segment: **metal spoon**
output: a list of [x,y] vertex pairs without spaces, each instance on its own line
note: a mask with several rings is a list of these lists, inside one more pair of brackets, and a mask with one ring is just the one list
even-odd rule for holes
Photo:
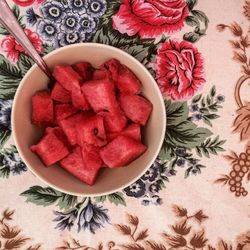
[[51,79],[53,79],[51,72],[48,66],[42,58],[38,53],[33,45],[18,22],[15,16],[5,0],[0,0],[0,22],[10,33],[18,42],[35,62],[46,75]]

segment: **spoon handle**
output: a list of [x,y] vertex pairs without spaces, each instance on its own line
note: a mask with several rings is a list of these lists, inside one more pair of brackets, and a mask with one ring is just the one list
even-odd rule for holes
[[38,53],[33,45],[18,22],[15,16],[5,0],[0,0],[0,21],[2,24],[18,42],[25,50],[29,55],[36,63],[45,74],[51,79],[52,79],[52,75],[50,70],[45,62],[42,58]]

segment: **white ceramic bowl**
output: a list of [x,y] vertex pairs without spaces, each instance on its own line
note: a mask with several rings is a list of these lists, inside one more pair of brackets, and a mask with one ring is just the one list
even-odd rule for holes
[[86,185],[68,173],[59,166],[53,166],[46,169],[39,158],[29,149],[30,145],[36,143],[41,135],[41,131],[31,123],[31,98],[35,92],[46,88],[49,80],[36,64],[30,69],[22,80],[16,92],[13,105],[12,114],[12,126],[15,143],[22,159],[31,171],[44,182],[50,186],[63,192],[74,195],[85,196],[96,196],[109,194],[122,189],[139,179],[152,164],[156,158],[160,150],[164,138],[166,125],[166,116],[163,98],[155,81],[146,68],[133,57],[119,49],[106,45],[91,43],[83,43],[64,47],[56,50],[45,56],[44,59],[52,70],[54,65],[63,63],[68,64],[73,64],[79,61],[88,61],[96,67],[97,67],[109,59],[115,58],[128,67],[134,72],[141,81],[143,86],[141,93],[153,103],[153,110],[150,118],[143,132],[143,141],[148,147],[147,151],[140,157],[126,167],[114,169],[104,168],[98,176],[96,183],[92,186]]

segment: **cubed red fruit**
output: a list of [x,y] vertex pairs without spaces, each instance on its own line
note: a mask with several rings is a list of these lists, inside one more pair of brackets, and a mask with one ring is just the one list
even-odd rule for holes
[[118,104],[116,100],[116,97],[113,82],[108,79],[103,79],[101,80],[89,81],[84,83],[82,87],[82,90],[87,100],[92,108],[95,112],[104,111],[109,111],[111,112],[116,109]]
[[102,116],[96,115],[83,120],[79,121],[76,128],[77,128],[77,134],[79,145],[83,146],[86,143],[99,147],[104,145],[107,143],[106,139],[106,135],[104,127],[103,118]]
[[78,112],[78,108],[77,110],[72,104],[57,104],[54,106],[55,118],[55,119],[57,123],[62,120]]
[[147,147],[141,143],[141,129],[140,125],[145,125],[150,116],[153,106],[148,100],[140,95],[141,89],[141,82],[130,69],[115,59],[111,59],[102,64],[98,69],[94,69],[90,63],[86,62],[79,62],[73,65],[55,65],[53,75],[56,79],[54,87],[50,83],[51,94],[47,91],[38,91],[32,98],[32,122],[36,125],[45,129],[44,135],[37,144],[29,148],[38,155],[47,167],[57,162],[60,162],[61,167],[82,181],[90,185],[94,183],[99,170],[102,166],[113,168],[124,166],[129,164],[147,150]]
[[146,121],[147,122],[152,111],[153,107],[152,103],[145,98],[141,96],[137,95],[121,95],[119,99],[121,107],[125,113],[126,116],[134,122],[139,124],[142,125],[146,125]]
[[53,74],[53,75],[58,82],[67,90],[69,91],[73,91],[75,89],[79,89],[80,87],[81,78],[76,71],[74,71],[72,67],[68,65],[57,65],[54,67]]
[[77,89],[77,90],[72,91],[71,95],[72,99],[72,104],[77,108],[83,110],[89,110],[90,108],[90,106],[81,89]]
[[84,165],[90,168],[94,169],[98,169],[102,167],[103,163],[103,162],[99,154],[99,150],[101,149],[92,145],[88,144],[85,143],[82,147],[82,157]]
[[117,132],[121,131],[126,127],[127,123],[127,119],[123,112],[119,109],[121,108],[117,108],[117,110],[112,112],[104,111],[97,113],[100,114],[102,117],[103,115],[104,122],[104,126],[106,131],[109,132]]
[[93,76],[94,69],[90,63],[88,62],[81,62],[77,63],[72,66],[75,71],[81,76],[82,80],[82,82],[84,82],[92,79],[92,74]]
[[112,168],[124,166],[129,164],[143,153],[146,151],[147,147],[141,143],[129,137],[120,135],[113,140],[108,144],[100,150],[100,155],[103,161],[108,167]]
[[60,141],[62,141],[67,148],[69,148],[69,143],[66,136],[63,131],[60,127],[47,127],[45,130],[45,134],[52,133],[54,133]]
[[122,135],[130,137],[138,141],[141,141],[141,132],[140,125],[133,123],[129,125],[126,128],[120,132],[114,132],[108,133],[106,134],[108,142],[109,141],[110,141],[117,137],[117,136]]
[[116,59],[111,59],[107,61],[101,66],[101,69],[103,69],[107,71],[108,78],[109,76],[113,81],[117,82],[119,75],[119,71],[121,66],[120,62]]
[[45,90],[43,90],[35,93],[32,97],[32,123],[42,128],[44,127],[53,125],[54,121],[54,117],[53,102],[52,100],[49,92]]
[[139,94],[141,91],[141,83],[134,73],[127,67],[124,65],[123,64],[120,68],[117,81],[117,86],[120,92],[126,94]]
[[93,74],[92,79],[93,80],[99,80],[104,79],[108,77],[107,71],[103,69],[102,70],[98,69],[96,69]]
[[71,145],[73,145],[77,144],[77,138],[78,136],[76,130],[76,125],[79,123],[92,115],[91,113],[86,111],[87,112],[81,112],[67,118],[59,122],[59,125],[62,129]]
[[49,166],[56,163],[58,161],[59,161],[65,157],[69,154],[69,152],[67,148],[61,140],[53,133],[47,133],[37,144],[30,147],[32,151],[36,153],[41,159],[46,166]]
[[82,156],[81,153],[81,148],[77,146],[73,151],[72,153],[62,160],[60,162],[61,167],[63,168],[71,174],[87,184],[91,185],[94,183],[99,170],[98,168],[93,168],[86,166],[83,162]]
[[69,91],[64,88],[57,82],[56,82],[52,90],[51,94],[51,98],[56,101],[63,103],[71,103],[71,96],[70,91]]

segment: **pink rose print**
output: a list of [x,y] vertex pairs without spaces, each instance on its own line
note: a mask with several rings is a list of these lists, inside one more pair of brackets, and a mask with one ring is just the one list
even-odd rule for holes
[[45,0],[13,0],[13,3],[14,1],[17,5],[24,6],[28,6],[34,4],[34,3],[38,3],[39,4],[43,2]]
[[[15,63],[18,60],[20,53],[25,53],[25,52],[21,45],[17,42],[13,36],[9,35],[8,35],[1,41],[0,46],[2,50],[6,53],[8,59]],[[30,31],[32,30],[26,29],[25,28],[25,32],[38,52],[42,54],[43,50],[42,46],[43,42],[37,34],[37,33]]]
[[179,100],[188,98],[193,96],[198,89],[205,83],[203,67],[203,61],[200,54],[197,49],[190,43],[186,41],[179,42],[170,40],[160,45],[162,46],[158,49],[158,53],[155,59],[156,75],[157,81],[163,95],[169,97],[174,100]]
[[153,38],[161,35],[165,33],[171,34],[172,33],[180,30],[184,25],[184,19],[188,16],[189,12],[188,8],[184,0],[122,0],[122,3],[120,7],[118,12],[112,17],[113,23],[113,28],[117,30],[122,34],[126,33],[130,36],[137,34],[139,34],[140,38]]

